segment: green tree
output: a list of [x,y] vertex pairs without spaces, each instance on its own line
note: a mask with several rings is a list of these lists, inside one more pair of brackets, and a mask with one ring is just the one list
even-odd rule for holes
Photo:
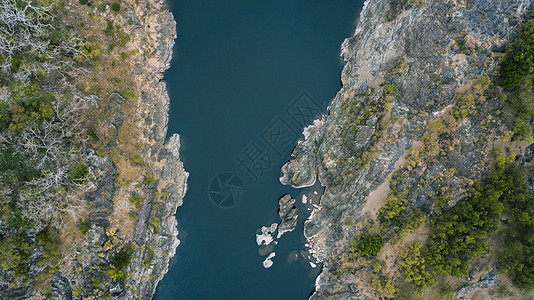
[[349,250],[355,257],[359,257],[374,256],[378,254],[382,248],[383,242],[381,237],[377,235],[365,235],[357,240],[352,240]]
[[425,261],[424,256],[420,254],[423,246],[421,243],[413,243],[409,245],[407,250],[402,254],[401,259],[399,263],[403,272],[404,277],[407,282],[412,282],[415,286],[418,295],[422,297],[422,292],[425,287],[433,286],[435,284],[435,280],[432,274],[426,270]]

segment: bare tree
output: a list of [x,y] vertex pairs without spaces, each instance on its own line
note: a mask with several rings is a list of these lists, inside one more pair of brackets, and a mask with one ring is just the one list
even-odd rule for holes
[[[0,65],[0,71],[8,75],[13,69],[13,57],[23,54],[27,57],[39,57],[38,61],[26,61],[18,66],[16,71],[13,75],[15,80],[26,81],[33,74],[56,72],[63,76],[67,75],[74,76],[86,73],[86,69],[76,65],[72,57],[80,57],[87,60],[86,54],[78,46],[83,42],[72,31],[61,25],[52,26],[53,17],[51,13],[53,2],[47,5],[34,5],[31,1],[23,0],[0,0],[0,53],[4,58]],[[61,41],[54,45],[49,37],[54,32],[61,36]]]

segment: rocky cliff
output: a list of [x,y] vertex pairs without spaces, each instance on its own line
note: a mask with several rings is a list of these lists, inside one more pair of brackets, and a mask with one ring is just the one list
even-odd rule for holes
[[[170,259],[174,256],[175,250],[179,244],[177,226],[175,215],[185,193],[188,174],[179,158],[180,138],[176,133],[166,140],[169,107],[170,101],[163,78],[163,73],[170,65],[176,32],[176,24],[172,15],[166,8],[164,1],[147,1],[138,5],[127,13],[126,20],[133,41],[130,45],[132,55],[130,65],[139,96],[134,105],[136,111],[131,117],[141,121],[136,124],[140,134],[131,141],[141,145],[141,159],[149,169],[149,175],[141,176],[140,181],[128,185],[115,187],[113,213],[107,218],[111,223],[101,229],[97,227],[90,230],[91,239],[86,239],[87,245],[79,245],[93,250],[91,255],[102,253],[104,257],[111,257],[108,252],[114,252],[109,246],[106,250],[106,243],[111,244],[132,243],[133,247],[131,263],[125,269],[125,279],[114,280],[109,287],[109,295],[116,299],[150,299],[155,291],[157,284],[167,271]],[[132,192],[143,195],[133,232],[122,228],[120,213],[128,215],[124,208],[124,197],[127,201]],[[125,137],[119,137],[116,143],[128,143]],[[88,266],[87,261],[82,265]]]
[[[491,166],[493,149],[507,144],[507,129],[499,119],[500,100],[487,96],[489,78],[493,80],[506,43],[514,37],[524,15],[532,5],[532,1],[518,0],[507,1],[493,0],[366,0],[355,34],[343,42],[342,51],[345,66],[341,75],[342,87],[330,104],[327,114],[308,129],[311,134],[293,150],[294,158],[283,167],[285,185],[306,186],[317,178],[325,188],[320,205],[306,222],[304,231],[313,255],[324,264],[311,299],[375,299],[402,295],[402,289],[392,293],[386,291],[388,283],[373,283],[371,262],[346,260],[350,243],[364,231],[371,231],[379,219],[379,210],[390,196],[402,193],[410,210],[419,211],[430,217],[436,214],[436,198],[447,190],[446,207],[451,207],[465,197],[473,183],[479,181]],[[380,273],[396,282],[404,280],[397,270],[399,253],[404,244],[415,241],[424,242],[429,236],[424,224],[407,233],[386,241],[377,257],[384,269]],[[461,280],[451,279],[452,291],[477,284],[483,271]],[[523,154],[530,142],[516,143],[512,147]],[[458,298],[469,297],[480,289],[467,289]],[[463,100],[467,95],[475,100],[467,108]],[[438,295],[428,291],[423,298],[438,299]]]
[[19,299],[150,299],[159,281],[164,275],[179,243],[175,215],[185,193],[187,176],[179,157],[180,139],[176,133],[166,141],[169,101],[162,73],[170,66],[177,26],[164,1],[151,0],[145,1],[15,1],[0,1],[0,74],[0,153],[0,298]]

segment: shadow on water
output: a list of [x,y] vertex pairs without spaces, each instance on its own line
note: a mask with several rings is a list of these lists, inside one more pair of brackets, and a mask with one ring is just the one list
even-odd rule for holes
[[[171,99],[169,133],[179,132],[182,139],[181,157],[190,175],[184,205],[177,210],[181,243],[166,275],[157,288],[155,299],[306,299],[314,287],[314,281],[320,266],[314,269],[299,255],[304,249],[303,222],[309,213],[301,202],[302,191],[279,184],[280,168],[290,157],[291,150],[302,135],[302,129],[325,110],[329,101],[340,88],[341,65],[338,52],[342,41],[353,33],[353,23],[362,5],[360,1],[339,0],[335,1],[252,1],[248,0],[220,1],[210,0],[188,1],[171,0],[170,4],[178,25],[178,37],[172,65],[165,77]],[[288,192],[296,198],[300,208],[298,227],[292,232],[284,234],[275,247],[274,266],[264,269],[255,239],[256,228],[279,221],[277,198]]]

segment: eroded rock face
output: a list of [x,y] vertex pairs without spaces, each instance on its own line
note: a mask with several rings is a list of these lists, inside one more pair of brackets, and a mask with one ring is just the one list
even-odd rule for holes
[[[179,158],[180,138],[176,133],[166,140],[169,103],[165,82],[162,81],[164,71],[169,67],[176,33],[176,24],[171,13],[167,11],[163,1],[149,0],[134,6],[135,10],[127,11],[129,35],[137,37],[129,44],[135,50],[130,57],[133,65],[133,72],[140,97],[129,101],[136,101],[138,124],[142,133],[136,141],[142,148],[142,161],[147,164],[153,178],[146,184],[141,181],[143,196],[135,228],[129,236],[122,237],[121,243],[133,245],[132,261],[124,270],[125,276],[116,280],[109,280],[108,275],[93,270],[94,265],[109,265],[109,261],[114,254],[111,239],[116,239],[117,221],[114,215],[117,203],[116,197],[126,193],[131,194],[130,187],[116,184],[117,169],[109,158],[104,158],[88,150],[89,165],[98,171],[100,175],[96,182],[96,188],[86,196],[90,209],[89,216],[92,226],[87,235],[75,248],[71,254],[76,275],[72,276],[71,270],[60,270],[52,282],[53,292],[58,299],[77,299],[83,296],[100,295],[102,290],[113,299],[150,299],[155,291],[157,284],[168,270],[169,262],[179,244],[177,225],[175,214],[185,194],[188,174]],[[126,99],[115,93],[110,96],[111,102],[107,121],[114,134],[106,147],[113,148],[119,142],[118,129],[123,124],[125,117],[120,104]],[[82,296],[79,290],[73,293],[74,286],[81,290]],[[100,276],[101,280],[95,283]]]
[[[143,129],[143,160],[147,162],[154,173],[156,181],[148,186],[152,196],[144,200],[134,234],[134,239],[139,246],[129,267],[130,272],[124,288],[119,297],[125,299],[149,299],[154,294],[157,284],[163,277],[168,269],[170,259],[174,256],[176,249],[180,242],[177,237],[178,233],[175,215],[178,207],[181,206],[187,187],[186,181],[189,174],[185,170],[179,157],[180,141],[179,135],[174,134],[166,141],[168,118],[168,113],[170,101],[163,78],[163,73],[165,69],[169,68],[176,34],[176,23],[171,13],[166,10],[164,1],[148,1],[136,7],[133,14],[139,25],[139,30],[147,30],[150,34],[142,34],[144,40],[136,44],[139,54],[134,63],[134,71],[136,75],[136,81],[141,93],[138,110],[141,117],[144,121],[139,124]],[[157,191],[165,191],[167,195],[163,204],[155,205]],[[160,222],[159,230],[147,229],[147,223]]]
[[[367,204],[369,194],[387,181],[390,174],[401,166],[409,148],[417,148],[429,122],[441,115],[450,113],[456,94],[469,88],[476,79],[483,75],[491,76],[495,70],[504,45],[514,34],[520,17],[532,6],[532,1],[513,0],[509,1],[492,0],[458,1],[426,0],[412,7],[406,1],[388,0],[367,0],[361,14],[359,24],[353,36],[345,40],[342,46],[342,54],[345,64],[341,77],[343,85],[329,106],[327,115],[317,124],[308,128],[309,136],[299,143],[293,153],[294,158],[283,167],[282,183],[297,187],[305,186],[317,177],[326,190],[320,201],[320,206],[305,223],[305,235],[317,260],[324,262],[324,267],[316,282],[316,289],[312,298],[358,299],[373,298],[365,289],[355,289],[354,279],[351,274],[333,274],[338,259],[357,228],[347,225],[347,220],[360,221],[362,208]],[[444,187],[453,189],[452,199],[461,199],[470,183],[479,179],[487,165],[492,143],[503,131],[497,124],[482,125],[485,116],[497,110],[499,105],[490,101],[482,107],[480,112],[460,122],[451,134],[451,149],[440,151],[424,162],[424,167],[410,183],[397,188],[406,190],[409,203],[414,207],[428,207],[432,202],[429,196],[435,191],[433,185],[419,185],[420,179],[430,180],[447,170],[455,170],[444,183]],[[388,108],[373,110],[384,98],[388,101]],[[379,122],[384,115],[388,115],[391,122],[385,125]]]
[[279,209],[278,213],[280,217],[281,221],[278,227],[278,233],[277,238],[280,238],[284,233],[293,231],[297,225],[298,213],[298,208],[295,206],[296,200],[292,198],[288,193],[279,199]]

